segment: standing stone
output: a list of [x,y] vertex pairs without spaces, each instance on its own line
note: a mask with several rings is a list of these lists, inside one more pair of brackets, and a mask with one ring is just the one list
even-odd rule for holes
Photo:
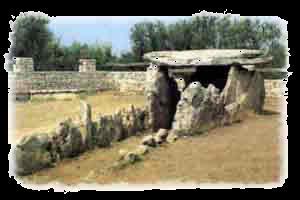
[[254,71],[249,71],[237,66],[235,66],[230,69],[227,82],[223,91],[221,95],[222,95],[225,106],[235,102],[240,103],[240,109],[248,109],[253,110],[256,112],[261,112],[263,108],[265,95],[264,81],[263,77],[260,72]]
[[124,130],[124,138],[131,137],[129,136],[135,135],[134,118],[134,117],[132,113],[130,112],[133,110],[129,109],[123,109],[122,112],[122,122]]
[[83,138],[84,142],[84,148],[91,149],[93,148],[92,133],[93,129],[92,114],[91,105],[84,101],[80,101],[80,116],[81,124],[83,125],[85,133],[85,138]]
[[183,92],[180,101],[178,102],[176,114],[173,122],[172,127],[179,135],[191,135],[196,133],[200,133],[214,127],[219,124],[222,118],[224,111],[224,107],[219,94],[219,90],[210,84],[207,89],[203,87],[200,82],[192,82]]
[[119,141],[123,140],[125,138],[124,135],[124,130],[122,120],[122,116],[121,111],[117,111],[112,117],[114,124],[114,132],[112,141],[116,142]]
[[175,110],[175,104],[177,103],[177,99],[179,99],[179,91],[177,90],[177,86],[176,82],[169,77],[167,72],[162,69],[158,68],[158,66],[151,64],[147,69],[147,87],[146,91],[147,97],[147,102],[149,110],[149,123],[153,131],[156,132],[160,128],[170,128],[173,117]]
[[66,120],[66,121],[59,123],[56,133],[53,138],[53,142],[58,149],[56,151],[60,154],[60,158],[67,158],[76,156],[80,154],[84,149],[83,150],[84,145],[81,133],[78,127],[77,127],[73,124],[71,120]]
[[113,125],[112,117],[110,116],[101,116],[99,120],[97,125],[97,129],[96,131],[97,135],[96,139],[96,143],[98,147],[106,147],[110,145],[113,138],[113,129],[114,123]]
[[89,104],[86,102],[81,100],[80,103],[80,107],[81,119],[81,123],[85,126],[91,123],[92,119],[92,115],[91,108],[90,104]]

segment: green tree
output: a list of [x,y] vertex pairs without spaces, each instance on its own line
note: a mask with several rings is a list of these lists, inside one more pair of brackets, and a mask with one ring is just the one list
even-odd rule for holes
[[48,44],[53,38],[52,32],[48,29],[49,19],[45,16],[41,15],[39,16],[35,16],[28,14],[24,14],[26,15],[18,17],[12,27],[13,31],[12,40],[11,52],[13,57],[32,57],[35,63],[43,63],[49,59],[48,49],[47,51]]
[[270,22],[262,22],[259,20],[251,20],[248,18],[234,18],[227,15],[223,17],[209,16],[197,16],[188,20],[181,20],[172,24],[166,25],[161,22],[143,22],[135,24],[131,31],[132,53],[132,57],[136,57],[138,61],[142,61],[143,54],[150,51],[171,50],[207,49],[208,48],[231,49],[238,49],[242,48],[249,49],[262,49],[266,51],[268,55],[273,56],[273,61],[270,67],[282,67],[285,65],[286,51],[281,39],[281,31],[277,24]]

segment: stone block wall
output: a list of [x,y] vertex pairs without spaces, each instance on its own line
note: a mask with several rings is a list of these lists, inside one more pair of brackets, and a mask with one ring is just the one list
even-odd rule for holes
[[34,71],[33,64],[33,60],[32,58],[18,57],[14,60],[16,60],[16,62],[13,66],[13,71],[17,73],[20,72],[32,72]]
[[79,62],[80,63],[79,66],[79,72],[95,72],[96,70],[96,59],[80,59]]
[[145,86],[145,82],[146,76],[144,72],[115,72],[101,71],[81,73],[68,71],[69,72],[56,72],[42,72],[20,73],[11,73],[8,77],[10,81],[13,85],[12,92],[15,94],[23,94],[46,93],[67,92],[83,91],[92,90],[110,90],[133,91],[144,91]]
[[282,80],[265,80],[265,87],[266,97],[273,98],[279,98],[284,96],[285,92],[286,88],[285,90],[286,84],[288,82],[286,82]]

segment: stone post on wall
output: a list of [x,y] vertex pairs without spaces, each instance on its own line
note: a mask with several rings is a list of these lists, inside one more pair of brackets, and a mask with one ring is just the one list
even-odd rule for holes
[[79,72],[95,72],[96,70],[96,59],[80,59],[79,62],[80,63],[79,66]]
[[13,66],[13,72],[17,73],[32,72],[34,71],[33,63],[33,59],[28,57],[17,57],[15,58],[16,62]]

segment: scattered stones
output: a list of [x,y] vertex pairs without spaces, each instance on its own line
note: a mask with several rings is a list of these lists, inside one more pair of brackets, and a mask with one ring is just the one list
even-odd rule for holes
[[166,129],[159,129],[159,130],[154,137],[155,141],[157,144],[161,144],[161,143],[165,142],[168,135],[168,130]]
[[120,158],[119,156],[119,160],[120,160],[124,159],[125,155],[129,152],[127,150],[121,149],[120,148],[119,153],[118,151]]
[[136,162],[141,160],[141,158],[137,153],[133,152],[128,152],[124,157],[124,161],[128,163],[132,164]]
[[151,135],[147,135],[149,136],[145,136],[143,139],[141,144],[144,145],[151,147],[156,147],[157,144],[154,137]]
[[133,164],[137,162],[142,160],[142,157],[138,154],[135,152],[126,152],[128,153],[122,152],[122,154],[124,153],[126,154],[119,159],[119,160],[114,163],[113,162],[112,169],[117,170],[122,169],[127,166],[131,164]]
[[178,140],[179,137],[178,136],[175,132],[176,131],[170,131],[166,139],[167,142],[169,143],[173,143]]

